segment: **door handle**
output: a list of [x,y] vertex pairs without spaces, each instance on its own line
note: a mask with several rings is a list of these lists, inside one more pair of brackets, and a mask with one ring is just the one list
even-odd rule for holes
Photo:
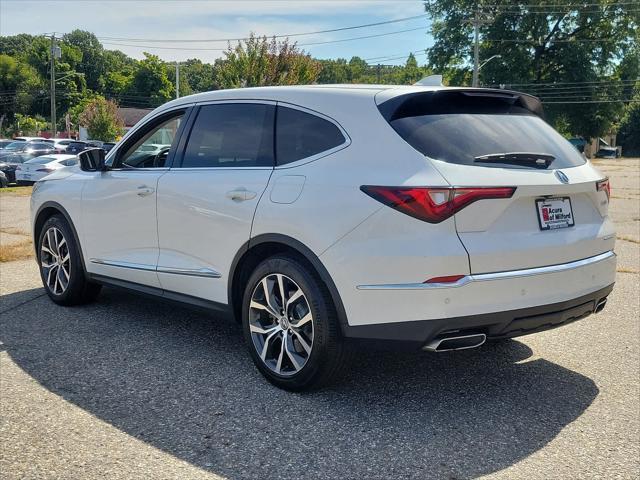
[[147,186],[143,185],[138,187],[137,195],[141,197],[147,196],[155,192],[155,189]]
[[250,191],[245,188],[238,188],[227,192],[226,196],[230,199],[236,201],[244,201],[253,199],[257,196],[257,192]]

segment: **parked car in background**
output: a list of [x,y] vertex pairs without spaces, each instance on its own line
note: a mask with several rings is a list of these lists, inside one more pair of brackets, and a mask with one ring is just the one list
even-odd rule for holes
[[66,306],[94,301],[104,283],[210,308],[236,318],[242,325],[248,351],[259,371],[271,382],[288,390],[305,390],[332,379],[352,347],[346,338],[403,342],[412,349],[436,352],[478,347],[488,339],[499,340],[555,328],[603,310],[616,276],[615,229],[609,214],[610,181],[544,120],[542,104],[534,96],[507,90],[403,86],[318,86],[224,89],[174,100],[150,113],[106,156],[99,148],[80,153],[80,169],[58,170],[36,184],[31,201],[32,228],[42,282],[51,301]]
[[38,181],[56,170],[67,167],[78,165],[78,157],[74,155],[60,154],[52,154],[33,158],[17,166],[15,172],[17,184],[32,183]]
[[19,136],[21,137],[16,137],[12,140],[17,141],[23,141],[27,142],[32,141],[40,141],[47,140],[43,137],[35,137]]
[[2,150],[8,146],[9,144],[13,143],[14,140],[6,139],[0,139],[0,150]]
[[35,141],[19,141],[13,142],[4,149],[0,151],[0,168],[6,175],[10,183],[16,182],[15,175],[15,171],[17,166],[35,157],[56,153],[52,145],[43,142]]
[[618,148],[611,146],[603,139],[599,137],[598,142],[598,150],[595,155],[598,158],[615,158],[620,156]]
[[63,138],[54,138],[50,139],[43,140],[47,143],[53,145],[57,153],[61,154],[66,152],[67,148],[70,143],[74,141],[73,139]]
[[89,148],[86,142],[78,140],[74,140],[67,145],[66,152],[68,154],[72,154],[76,155]]
[[116,145],[116,142],[104,142],[102,145],[102,149],[107,153]]
[[0,169],[0,188],[4,188],[7,187],[9,183],[6,174],[2,171]]
[[3,158],[18,154],[27,154],[33,157],[48,154],[55,153],[55,148],[50,144],[46,143],[43,141],[15,141],[5,147],[4,149],[0,150],[0,158]]

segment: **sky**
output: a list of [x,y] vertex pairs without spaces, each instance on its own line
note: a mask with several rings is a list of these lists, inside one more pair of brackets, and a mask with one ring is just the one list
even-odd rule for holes
[[[142,58],[145,51],[158,55],[165,61],[179,61],[194,57],[210,63],[221,55],[227,45],[226,41],[201,41],[246,37],[251,32],[266,36],[322,31],[424,15],[424,9],[420,0],[139,0],[57,0],[0,0],[0,35],[14,35],[19,33],[60,35],[75,29],[92,31],[107,49],[118,49],[135,58]],[[350,58],[357,55],[372,63],[403,64],[410,51],[415,53],[419,63],[423,65],[427,59],[423,51],[433,43],[428,33],[429,23],[425,15],[419,18],[364,28],[291,37],[306,51],[317,58]],[[381,37],[350,40],[325,44],[320,43],[390,33]]]

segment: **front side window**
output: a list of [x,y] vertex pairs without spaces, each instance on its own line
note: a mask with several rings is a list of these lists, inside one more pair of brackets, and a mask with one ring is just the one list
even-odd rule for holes
[[275,107],[267,104],[235,103],[207,105],[200,108],[187,143],[182,164],[182,168],[210,168],[273,167],[273,120]]
[[143,131],[139,133],[137,139],[131,139],[124,147],[123,153],[119,155],[115,163],[114,168],[161,168],[165,167],[169,152],[172,146],[177,140],[177,134],[184,115],[184,110],[162,118],[148,128],[143,127]]
[[345,143],[345,138],[337,126],[327,120],[311,114],[295,109],[279,106],[277,114],[276,129],[276,156],[278,165],[282,165],[312,156],[332,149]]

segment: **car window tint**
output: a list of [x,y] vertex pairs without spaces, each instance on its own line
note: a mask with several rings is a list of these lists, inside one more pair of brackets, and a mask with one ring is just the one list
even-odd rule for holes
[[346,140],[338,127],[332,123],[315,115],[298,110],[279,106],[276,121],[276,156],[278,165],[282,165],[315,155],[334,148],[343,144]]
[[182,168],[195,168],[214,167],[223,168],[273,166],[273,120],[275,109],[272,105],[241,103],[235,104],[208,105],[201,107],[188,140],[182,164]]
[[182,111],[167,117],[165,117],[149,129],[145,128],[137,140],[133,140],[134,143],[127,147],[125,153],[120,156],[116,165],[117,168],[125,167],[132,168],[161,168],[165,166],[170,149],[176,139],[178,130],[184,115]]

